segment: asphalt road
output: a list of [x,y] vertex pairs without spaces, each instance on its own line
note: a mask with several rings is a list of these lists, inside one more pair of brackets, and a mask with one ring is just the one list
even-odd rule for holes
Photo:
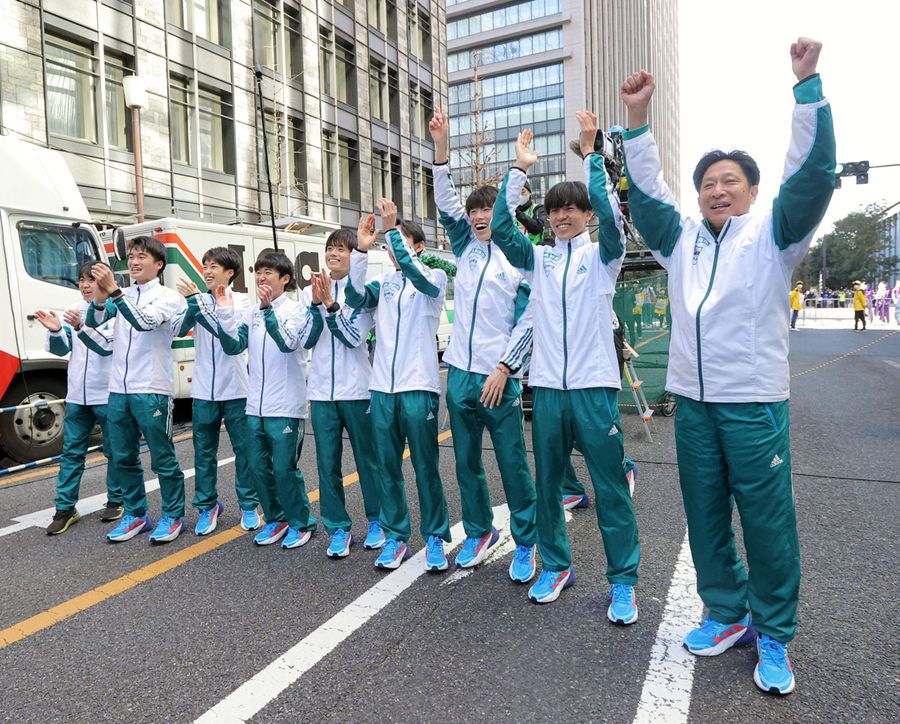
[[[188,532],[167,546],[151,547],[144,536],[117,546],[103,542],[108,526],[89,514],[62,536],[48,538],[40,527],[14,520],[53,505],[53,473],[0,480],[0,720],[21,722],[192,721],[213,709],[223,721],[402,721],[668,721],[894,722],[900,710],[900,653],[896,620],[900,459],[900,333],[804,330],[791,336],[793,457],[803,565],[799,636],[790,648],[799,686],[785,699],[763,694],[752,684],[753,648],[734,649],[719,658],[676,660],[655,700],[647,680],[672,615],[699,613],[695,599],[672,594],[686,528],[678,489],[671,418],[655,420],[653,443],[645,440],[636,415],[625,412],[626,447],[639,466],[635,500],[642,545],[639,623],[623,629],[605,621],[605,562],[593,508],[575,512],[569,525],[578,582],[550,606],[534,606],[508,578],[509,547],[471,574],[422,575],[418,558],[388,575],[371,567],[375,554],[356,546],[348,560],[326,559],[327,536],[321,531],[302,549],[258,548],[232,530],[238,523],[231,463],[220,467],[220,493],[226,509],[215,535],[201,540],[192,534],[196,513],[188,513]],[[443,440],[440,462],[453,524],[460,520],[451,438]],[[84,476],[82,499],[103,493],[104,465],[93,462]],[[301,463],[310,492],[317,487],[312,436],[307,436]],[[358,484],[350,483],[346,495],[358,533],[365,525]],[[504,501],[490,451],[484,457],[497,507]],[[190,438],[176,443],[184,469],[193,467]],[[684,686],[684,708],[660,703],[676,697]],[[159,491],[150,494],[151,509],[158,514]],[[232,456],[224,434],[219,458]],[[355,471],[348,453],[343,472]],[[420,551],[423,542],[414,534],[412,548]]]

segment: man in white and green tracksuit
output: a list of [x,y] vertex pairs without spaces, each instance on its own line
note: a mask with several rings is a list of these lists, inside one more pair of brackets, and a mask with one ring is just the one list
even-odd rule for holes
[[251,470],[245,407],[248,385],[247,361],[246,354],[232,356],[225,352],[218,338],[215,291],[221,285],[233,306],[240,313],[252,306],[246,294],[234,291],[232,283],[242,264],[241,255],[228,247],[215,247],[206,251],[202,259],[204,280],[208,287],[208,293],[201,293],[195,285],[182,279],[178,286],[187,299],[187,308],[177,321],[176,336],[183,337],[193,330],[195,356],[192,380],[192,422],[195,475],[195,490],[193,505],[199,512],[195,534],[208,535],[216,529],[219,515],[223,508],[217,493],[218,455],[221,425],[223,421],[235,455],[235,489],[241,513],[241,528],[254,531],[261,523],[257,510],[259,502]]
[[[553,246],[535,246],[515,227],[514,210],[526,178],[525,170],[537,160],[529,131],[520,132],[516,145],[517,161],[504,180],[492,220],[492,238],[514,265],[524,270],[532,289],[534,342],[529,381],[534,390],[533,437],[536,470],[538,547],[543,561],[542,575],[528,594],[537,603],[550,603],[575,579],[561,499],[563,469],[574,444],[584,455],[596,495],[598,520],[607,556],[607,577],[612,586],[608,619],[626,625],[638,620],[633,587],[637,580],[639,549],[637,526],[623,467],[624,449],[617,404],[620,381],[613,336],[611,299],[625,250],[623,222],[605,171],[603,157],[592,152],[597,123],[593,114],[578,114],[583,128],[587,185],[567,181],[553,187],[544,198],[555,240]],[[595,211],[600,219],[600,244],[592,242],[586,228]]]
[[[633,74],[622,86],[622,97],[629,109],[625,148],[632,218],[657,260],[667,269],[672,318],[667,389],[678,396],[675,429],[680,478],[699,593],[708,611],[704,623],[685,638],[686,648],[699,655],[716,655],[750,634],[750,617],[759,634],[759,661],[753,678],[761,689],[787,694],[795,687],[786,645],[795,635],[800,574],[799,549],[792,486],[789,428],[788,299],[792,270],[801,262],[829,203],[834,184],[835,144],[831,113],[815,68],[821,44],[802,37],[790,50],[796,77],[792,135],[779,193],[771,208],[757,214],[749,213],[758,191],[759,169],[747,153],[714,151],[704,156],[693,173],[703,220],[683,217],[662,178],[658,149],[646,123],[648,104],[656,84],[646,70]],[[749,566],[749,574],[737,553],[732,526],[733,501],[740,513]]]
[[350,281],[345,291],[346,302],[353,308],[375,309],[377,343],[370,382],[372,431],[380,470],[379,483],[380,520],[387,539],[375,564],[378,568],[395,569],[410,555],[408,544],[411,528],[402,467],[404,443],[408,441],[412,465],[415,471],[420,509],[420,532],[426,543],[426,571],[441,571],[448,567],[443,544],[450,541],[449,517],[439,472],[438,422],[440,385],[435,337],[447,284],[446,272],[426,267],[417,256],[426,244],[424,234],[418,224],[404,220],[395,228],[396,206],[383,198],[380,202],[383,228],[396,269],[366,283],[368,252],[375,240],[374,214],[361,224],[357,240],[358,248],[351,255]]
[[345,299],[351,255],[356,246],[356,233],[343,227],[331,233],[325,243],[325,261],[330,273],[313,274],[312,285],[302,293],[302,305],[313,307],[325,322],[307,344],[312,344],[312,363],[307,387],[316,451],[322,521],[331,539],[326,555],[334,559],[348,556],[354,539],[351,532],[352,521],[346,507],[342,470],[343,433],[346,429],[356,465],[368,528],[364,543],[365,549],[378,549],[383,546],[385,537],[379,521],[378,466],[372,439],[369,386],[371,371],[366,341],[373,324],[371,311],[350,308]]

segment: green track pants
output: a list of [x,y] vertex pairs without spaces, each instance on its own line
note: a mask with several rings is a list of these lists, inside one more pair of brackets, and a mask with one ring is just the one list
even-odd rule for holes
[[219,402],[195,399],[192,404],[192,420],[195,474],[195,492],[192,505],[199,510],[211,509],[218,500],[217,485],[218,453],[221,425],[224,421],[235,456],[235,487],[240,509],[245,511],[256,509],[259,501],[250,466],[248,443],[248,431],[246,419],[246,399],[237,399]]
[[456,475],[460,489],[463,526],[467,536],[477,538],[489,534],[494,521],[488,485],[482,461],[482,444],[484,428],[489,430],[511,518],[510,527],[513,538],[517,545],[531,546],[535,544],[536,493],[526,456],[521,399],[521,386],[518,380],[509,378],[500,404],[492,408],[486,408],[479,402],[487,375],[468,372],[449,366],[446,400],[449,413],[456,464]]
[[368,521],[378,521],[380,512],[378,489],[378,470],[368,411],[370,400],[318,401],[311,402],[311,418],[315,441],[320,497],[320,511],[323,524],[330,535],[339,529],[351,530],[352,522],[346,508],[342,469],[343,441],[343,430],[347,431],[356,464],[363,498],[365,514]]
[[179,466],[172,439],[171,419],[173,402],[171,396],[156,394],[132,394],[110,393],[107,407],[108,429],[114,467],[120,481],[126,515],[143,516],[147,509],[147,501],[144,482],[144,474],[139,455],[139,441],[142,433],[148,446],[151,458],[151,468],[159,478],[163,515],[175,518],[184,516],[185,496],[184,476]]
[[[585,489],[583,484],[578,478],[574,470],[571,459],[567,460],[562,486],[562,492],[563,496],[576,495],[580,496],[585,494]],[[635,468],[635,463],[626,455],[623,462],[624,471],[626,474]]]
[[262,417],[247,415],[252,478],[257,486],[257,493],[264,512],[266,523],[287,522],[290,527],[299,531],[314,531],[318,525],[311,513],[309,500],[305,488],[305,479],[298,467],[305,431],[305,420],[286,417]]
[[[699,595],[713,620],[724,624],[737,621],[750,611],[756,630],[785,644],[792,639],[796,631],[800,573],[799,546],[792,486],[788,402],[764,403],[703,403],[679,396],[677,400],[675,428],[680,480]],[[737,504],[747,556],[749,576],[737,552],[732,524],[733,502]]]
[[411,460],[415,473],[420,509],[420,531],[423,538],[435,535],[446,541],[450,542],[449,516],[439,472],[438,418],[439,410],[439,396],[433,392],[411,391],[388,393],[373,391],[371,398],[371,419],[373,439],[380,471],[379,481],[380,519],[387,537],[407,541],[411,535],[411,528],[404,477],[402,468],[404,445],[408,440]]
[[636,584],[640,552],[637,525],[624,471],[623,437],[617,404],[617,390],[608,388],[565,390],[538,387],[534,389],[533,432],[538,507],[537,514],[538,547],[546,571],[561,571],[571,566],[572,561],[561,498],[562,483],[566,462],[574,445],[583,455],[590,474],[596,501],[595,509],[607,557],[607,578],[610,583]]
[[115,504],[122,504],[122,491],[112,462],[109,444],[107,417],[107,405],[92,405],[88,406],[67,402],[65,406],[63,448],[61,457],[56,491],[55,506],[57,510],[72,510],[78,501],[81,481],[85,467],[85,460],[93,427],[99,424],[103,435],[103,452],[107,459],[106,482],[108,502]]

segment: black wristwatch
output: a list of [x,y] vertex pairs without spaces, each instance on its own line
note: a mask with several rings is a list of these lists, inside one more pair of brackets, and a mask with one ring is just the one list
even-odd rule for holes
[[113,300],[115,300],[122,296],[123,292],[121,288],[118,288],[111,293],[110,292],[109,298]]
[[340,304],[335,301],[325,309],[329,313],[335,313],[339,311],[340,309]]

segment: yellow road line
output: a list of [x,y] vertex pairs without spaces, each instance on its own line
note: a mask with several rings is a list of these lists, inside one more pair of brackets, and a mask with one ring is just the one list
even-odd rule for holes
[[898,333],[898,331],[892,331],[883,335],[877,339],[871,342],[861,346],[841,355],[806,370],[793,374],[791,379],[800,377],[821,369],[827,366],[847,358],[861,351],[871,347],[885,340]]
[[655,336],[641,342],[634,346],[634,349],[637,349],[659,339],[665,335],[669,334],[669,330],[664,330],[666,331],[661,332]]
[[[245,531],[238,525],[211,536],[156,561],[52,607],[0,631],[0,649],[22,640],[109,599],[157,577],[218,548],[244,535]],[[344,488],[359,480],[358,472],[354,472],[343,478]],[[319,501],[320,494],[318,488],[309,493],[310,502]],[[448,429],[437,437],[439,442],[452,436]],[[403,455],[404,460],[410,455],[407,447]]]

